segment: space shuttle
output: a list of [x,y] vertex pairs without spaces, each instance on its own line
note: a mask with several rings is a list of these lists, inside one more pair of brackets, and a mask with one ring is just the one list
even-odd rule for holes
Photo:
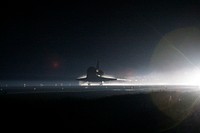
[[99,65],[99,61],[97,61],[96,67],[94,67],[92,66],[87,69],[87,72],[86,77],[78,78],[76,79],[79,81],[88,82],[88,84],[89,86],[91,82],[101,82],[99,83],[103,84],[103,82],[108,81],[112,81],[117,80],[117,78],[105,76],[103,71],[100,69]]

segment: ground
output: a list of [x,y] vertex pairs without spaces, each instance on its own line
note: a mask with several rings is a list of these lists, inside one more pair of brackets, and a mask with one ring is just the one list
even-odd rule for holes
[[[0,98],[1,112],[1,123],[2,127],[8,126],[7,130],[13,129],[23,131],[31,130],[40,131],[38,130],[51,131],[56,130],[57,132],[61,131],[72,132],[76,131],[81,132],[85,131],[90,132],[104,132],[108,131],[113,132],[153,132],[176,133],[184,133],[199,132],[200,130],[199,126],[200,112],[199,92],[188,92],[168,91],[156,91],[145,93],[137,93],[131,94],[117,93],[106,95],[97,96],[99,92],[66,92],[28,93],[14,93],[16,94],[1,93]],[[97,95],[93,97],[89,95]]]

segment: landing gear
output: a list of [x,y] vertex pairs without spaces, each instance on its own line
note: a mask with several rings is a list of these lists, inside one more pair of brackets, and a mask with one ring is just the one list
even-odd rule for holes
[[103,86],[103,82],[104,84],[103,80],[100,84],[100,86]]
[[[101,81],[99,85],[102,86],[103,86],[104,82],[105,81]],[[90,86],[91,86],[91,83],[92,82],[87,82],[87,85]],[[95,84],[92,84],[93,85],[98,85],[98,82],[95,82]]]

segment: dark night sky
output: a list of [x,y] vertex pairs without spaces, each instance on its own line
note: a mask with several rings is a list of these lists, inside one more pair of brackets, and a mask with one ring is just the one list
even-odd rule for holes
[[148,67],[153,51],[163,35],[178,28],[193,26],[199,26],[200,22],[200,10],[199,3],[195,2],[163,1],[158,2],[154,1],[150,1],[108,2],[98,1],[67,2],[63,3],[55,2],[12,2],[10,1],[1,6],[1,19],[2,23],[0,27],[1,28],[0,47],[1,45],[0,59],[1,63],[0,68],[0,79],[13,79],[28,78],[32,79],[45,78],[61,79],[74,78],[84,73],[88,66],[95,65],[97,60],[100,60],[102,68],[106,73],[123,77],[130,71],[137,73],[147,73],[151,71]]

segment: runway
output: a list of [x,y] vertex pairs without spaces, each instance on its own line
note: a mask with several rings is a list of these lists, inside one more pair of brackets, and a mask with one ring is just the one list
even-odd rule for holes
[[[178,131],[182,133],[187,133],[187,129],[195,129],[194,132],[199,131],[200,97],[199,86],[173,85],[105,85],[101,86],[97,85],[87,86],[81,86],[73,84],[68,84],[65,82],[41,82],[21,82],[1,82],[0,101],[1,108],[0,113],[3,114],[1,118],[3,122],[3,125],[17,126],[19,127],[23,126],[40,130],[42,128],[49,131],[53,128],[68,131],[74,130],[80,132],[84,131],[91,132],[95,130],[115,132],[154,132],[173,133]],[[192,128],[187,126],[192,124]],[[8,120],[12,122],[5,122]]]
[[157,84],[153,85],[154,84],[148,85],[133,85],[122,85],[124,84],[118,85],[90,85],[92,86],[85,85],[81,86],[72,82],[56,81],[40,82],[42,81],[1,81],[0,88],[0,94],[17,94],[38,93],[64,93],[68,92],[80,94],[88,94],[97,96],[98,95],[106,95],[111,94],[109,95],[120,94],[130,94],[143,93],[147,93],[157,91],[172,91],[187,92],[200,91],[199,86],[193,85],[161,85]]

